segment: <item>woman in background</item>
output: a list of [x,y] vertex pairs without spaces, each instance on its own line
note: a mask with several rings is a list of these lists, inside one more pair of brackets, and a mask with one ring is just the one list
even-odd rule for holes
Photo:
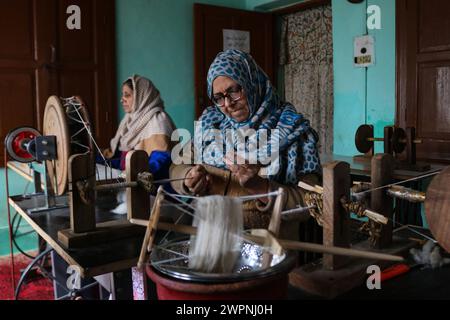
[[[125,170],[126,155],[129,151],[136,150],[143,150],[148,154],[149,170],[152,173],[154,180],[165,179],[169,177],[169,170],[171,163],[171,134],[175,130],[175,126],[169,115],[164,111],[164,103],[160,96],[160,92],[149,79],[137,75],[133,75],[124,82],[122,86],[122,95],[121,102],[125,115],[120,124],[114,137],[110,142],[110,147],[102,152],[103,156],[112,167],[121,170]],[[118,192],[117,199],[119,204],[112,212],[119,214],[127,214],[127,208],[125,198],[125,192]],[[165,185],[166,190],[173,191],[169,183]],[[97,161],[101,163],[105,161],[104,160],[97,157]]]
[[[165,161],[170,160],[171,140],[171,135],[175,127],[170,117],[164,110],[164,103],[160,96],[160,92],[149,79],[137,75],[133,75],[124,82],[122,86],[122,95],[121,102],[125,115],[119,126],[115,136],[110,142],[110,147],[102,152],[106,159],[111,159],[113,167],[125,170],[125,157],[127,152],[133,150],[145,150],[149,156],[149,161],[151,166],[153,160],[160,157],[164,157]],[[154,167],[152,173],[157,175],[158,168]],[[153,155],[153,151],[158,151]]]

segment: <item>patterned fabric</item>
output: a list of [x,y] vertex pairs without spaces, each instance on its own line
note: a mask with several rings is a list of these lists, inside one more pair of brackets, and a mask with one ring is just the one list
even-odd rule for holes
[[317,130],[321,143],[319,149],[321,153],[332,153],[333,147],[333,61],[332,38],[332,17],[331,6],[323,6],[321,7],[302,11],[283,17],[282,30],[283,30],[280,57],[280,62],[284,67],[284,76],[285,98],[296,106],[297,111],[305,115],[311,122],[311,126]]
[[131,267],[132,277],[133,299],[134,300],[148,300],[145,283],[146,279],[146,277],[144,273],[135,267]]
[[121,151],[129,151],[134,149],[139,142],[146,139],[155,134],[165,134],[170,136],[175,127],[167,114],[168,121],[162,122],[157,120],[158,113],[164,113],[164,104],[161,98],[158,90],[150,80],[138,75],[134,75],[128,79],[132,79],[134,101],[132,111],[126,114],[120,124],[115,136],[110,143],[110,148],[114,154],[117,148]]
[[296,184],[302,175],[320,171],[320,163],[316,146],[318,139],[316,132],[309,126],[309,121],[299,114],[291,104],[281,102],[268,77],[249,54],[236,50],[228,50],[218,54],[216,58],[210,67],[207,80],[208,86],[208,95],[212,97],[212,83],[219,76],[227,76],[240,85],[245,92],[251,114],[247,120],[239,123],[222,113],[218,107],[214,106],[208,107],[199,119],[201,132],[196,131],[195,135],[197,152],[201,154],[205,163],[221,168],[225,168],[223,151],[232,150],[237,151],[238,146],[236,139],[231,139],[226,132],[231,129],[254,129],[255,133],[245,142],[245,150],[249,151],[253,148],[260,137],[268,131],[263,129],[278,129],[277,134],[272,135],[268,138],[269,144],[264,148],[259,147],[255,150],[258,155],[259,159],[270,154],[272,146],[279,144],[281,168],[277,173],[269,176],[268,178],[284,184]]

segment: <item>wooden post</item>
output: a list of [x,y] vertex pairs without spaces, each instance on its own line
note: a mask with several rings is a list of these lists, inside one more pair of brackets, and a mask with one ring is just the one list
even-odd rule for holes
[[[127,188],[126,192],[127,206],[127,214],[128,220],[133,219],[149,219],[150,207],[150,194],[142,188],[137,187],[135,188]],[[146,152],[142,150],[137,151],[131,151],[127,153],[126,160],[126,182],[137,181],[137,177],[140,172],[149,172],[148,156]]]
[[164,199],[163,191],[163,187],[161,185],[157,192],[151,213],[149,215],[147,227],[137,265],[137,269],[142,272],[144,272],[143,270],[145,265],[148,253],[151,251],[154,239],[155,238],[159,221],[161,207],[161,203]]
[[76,182],[86,180],[91,187],[95,186],[95,164],[92,160],[92,158],[89,153],[85,154],[78,154],[70,156],[68,163],[69,168],[68,173],[69,184],[70,220],[70,228],[73,233],[84,233],[96,230],[95,204],[95,193],[93,188],[88,188],[88,198],[92,200],[90,204],[84,203],[81,199],[79,191]]
[[391,154],[393,154],[392,138],[393,134],[393,127],[391,126],[385,126],[384,131],[384,153]]
[[[349,215],[342,206],[341,201],[343,197],[350,199],[350,166],[348,163],[335,161],[324,166],[323,171],[324,190],[323,197],[323,218],[324,222],[323,229],[323,244],[327,246],[334,246],[348,248],[350,243],[350,232]],[[338,269],[348,262],[348,257],[324,254],[323,261],[323,265],[325,269],[332,270]]]
[[[387,194],[386,189],[379,189],[381,190],[376,190],[371,193],[371,209],[383,215],[389,219],[388,223],[382,227],[380,238],[376,242],[374,248],[380,249],[388,247],[392,242],[393,222],[392,224],[393,212],[393,199]],[[392,179],[394,166],[394,160],[392,155],[388,154],[377,154],[372,158],[371,167],[371,183],[373,189],[392,183]]]
[[285,204],[286,200],[286,196],[285,192],[283,188],[279,188],[278,190],[279,194],[276,198],[272,213],[272,214],[268,229],[272,234],[275,237],[279,237],[280,228],[281,224],[281,212],[283,211],[283,207]]
[[416,163],[416,145],[414,142],[416,133],[415,132],[415,128],[413,127],[409,127],[405,129],[406,133],[406,146],[407,160],[408,164],[413,165],[417,164]]

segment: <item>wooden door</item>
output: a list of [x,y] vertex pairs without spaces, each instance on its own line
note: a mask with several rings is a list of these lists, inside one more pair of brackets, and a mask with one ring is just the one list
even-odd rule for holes
[[39,120],[45,106],[44,98],[48,95],[49,71],[45,63],[51,53],[50,48],[51,38],[54,36],[52,22],[54,0],[17,0],[13,1],[0,1],[0,38],[3,42],[0,46],[0,136],[1,146],[0,153],[3,158],[4,150],[3,144],[6,134],[12,129],[22,126],[31,126],[38,127]]
[[397,0],[397,97],[397,124],[403,127],[411,126],[415,127],[419,138],[423,140],[423,144],[417,145],[417,154],[420,159],[450,163],[450,17],[450,0]]
[[194,14],[195,54],[195,89],[196,117],[200,116],[202,112],[207,106],[212,105],[206,92],[207,84],[206,80],[209,67],[217,54],[223,50],[223,29],[230,29],[250,32],[250,53],[256,61],[264,70],[273,82],[274,78],[273,39],[273,15],[266,13],[260,13],[242,10],[199,4],[194,4]]
[[[56,41],[57,52],[56,57],[57,93],[64,97],[80,95],[88,107],[91,123],[94,128],[96,141],[103,146],[107,146],[117,127],[116,120],[117,107],[115,102],[117,94],[115,82],[114,29],[114,1],[106,0],[57,0],[57,15],[58,35]],[[66,26],[67,16],[66,9],[71,5],[79,5],[81,14],[81,29],[69,30]]]
[[[13,1],[0,1],[0,35],[2,42],[0,49],[0,134],[1,146],[0,153],[3,157],[3,144],[5,136],[12,129],[22,126],[32,126],[41,131],[44,110],[46,101],[50,95],[64,96],[81,95],[89,108],[92,123],[95,130],[95,136],[100,145],[106,146],[116,127],[116,106],[114,36],[114,2],[109,0],[15,0]],[[71,15],[66,12],[69,5],[79,5],[81,12],[81,29],[69,30],[66,25],[67,18]]]

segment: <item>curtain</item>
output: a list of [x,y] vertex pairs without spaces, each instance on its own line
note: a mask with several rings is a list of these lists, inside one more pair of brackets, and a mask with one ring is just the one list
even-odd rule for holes
[[300,113],[304,114],[310,121],[312,126],[319,134],[319,147],[321,153],[332,153],[333,147],[333,57],[332,34],[332,15],[331,6],[327,5],[283,16],[280,50],[280,63],[284,68],[284,80],[285,100],[292,103]]

